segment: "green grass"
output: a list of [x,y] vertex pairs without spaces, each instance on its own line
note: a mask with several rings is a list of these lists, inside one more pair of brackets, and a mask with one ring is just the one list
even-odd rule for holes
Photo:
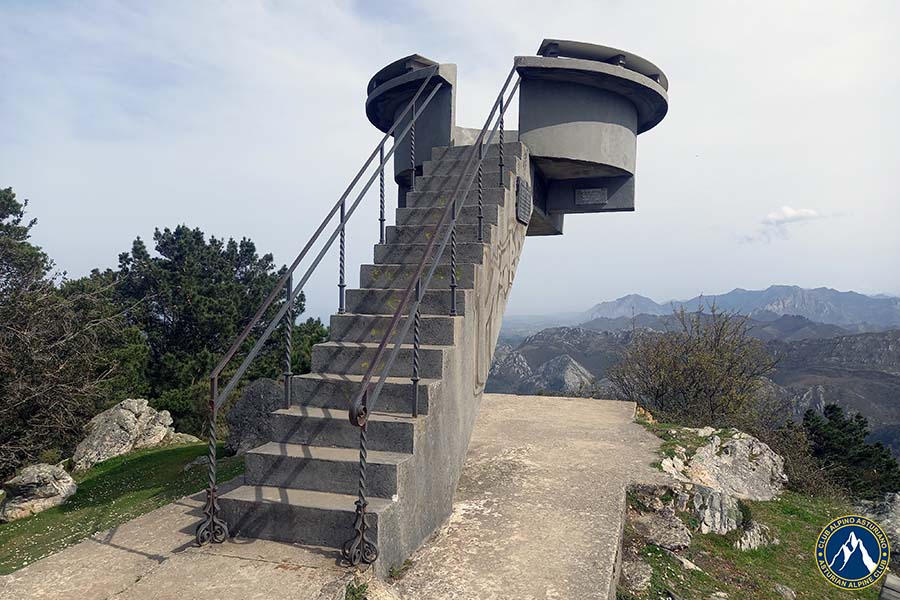
[[[742,502],[742,515],[770,527],[780,544],[750,551],[740,551],[733,546],[743,531],[739,530],[725,536],[694,533],[690,548],[680,554],[698,566],[703,572],[687,571],[669,553],[638,538],[628,523],[625,529],[625,547],[638,548],[643,559],[651,566],[653,573],[649,594],[643,597],[653,600],[667,597],[665,591],[669,590],[685,600],[706,600],[714,591],[725,591],[730,600],[784,600],[773,588],[778,582],[794,590],[798,599],[821,600],[878,599],[880,582],[865,590],[853,592],[836,588],[824,579],[816,567],[814,549],[820,530],[832,519],[855,511],[843,500],[809,496],[787,491],[777,500],[766,502]],[[673,456],[675,446],[685,447],[690,455],[709,440],[670,424],[641,423],[663,440],[660,450],[660,456]],[[620,588],[616,598],[631,600],[635,598]],[[680,515],[689,526],[697,526],[687,515]],[[634,508],[641,509],[630,495],[629,504]]]
[[[653,570],[649,599],[665,598],[666,588],[686,600],[706,600],[714,591],[725,591],[730,599],[783,600],[774,590],[776,582],[785,585],[796,591],[798,599],[833,600],[861,599],[876,600],[881,584],[856,592],[838,589],[826,581],[819,573],[815,565],[814,548],[819,533],[824,525],[833,518],[853,512],[847,505],[839,501],[805,496],[787,491],[779,500],[767,502],[747,502],[755,520],[770,527],[780,540],[780,544],[751,551],[740,551],[733,546],[741,532],[737,531],[726,536],[695,534],[690,548],[681,554],[702,569],[703,573],[685,570],[670,554],[652,545],[643,545],[641,555]],[[629,525],[626,529],[626,544],[638,543]],[[631,596],[621,590],[618,597],[630,600]]]
[[[142,450],[108,460],[83,473],[75,475],[78,491],[63,505],[27,518],[0,525],[0,574],[7,574],[71,545],[97,532],[111,528],[180,498],[205,488],[206,468],[196,467],[183,472],[184,465],[207,452],[205,443]],[[243,460],[237,457],[220,459],[218,473],[219,481],[226,481],[243,473]]]

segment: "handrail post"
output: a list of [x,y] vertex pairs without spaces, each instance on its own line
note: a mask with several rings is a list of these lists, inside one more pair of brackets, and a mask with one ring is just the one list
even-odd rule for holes
[[[504,175],[503,171],[504,167],[504,111],[501,110],[499,117],[499,181],[500,188],[504,188]],[[500,95],[500,106],[503,107],[503,94]]]
[[384,148],[383,144],[380,148],[380,172],[379,176],[380,206],[380,215],[379,219],[380,225],[380,243],[385,244],[385,179]]
[[284,402],[285,408],[290,408],[292,404],[292,365],[293,343],[292,337],[294,322],[293,308],[292,303],[293,277],[291,273],[286,282],[285,291],[286,301],[289,305],[284,318],[285,324],[285,360],[284,383]]
[[457,276],[456,272],[457,268],[457,246],[456,231],[455,227],[456,223],[456,218],[457,200],[455,194],[452,203],[453,218],[450,224],[451,247],[450,252],[450,307],[449,316],[457,316]]
[[206,492],[206,502],[203,512],[205,517],[198,526],[195,533],[195,538],[198,545],[203,546],[209,543],[223,543],[228,536],[227,524],[219,516],[220,509],[217,498],[216,448],[217,444],[216,427],[218,384],[218,376],[212,376],[210,384],[210,399],[209,404],[210,416],[207,429],[209,438],[207,459],[208,463],[208,484]]
[[345,244],[346,236],[345,217],[346,209],[345,202],[342,202],[340,208],[340,219],[341,223],[340,228],[339,255],[339,297],[338,314],[344,314],[345,312]]
[[416,163],[415,165],[416,159],[415,155],[416,151],[416,126],[415,103],[413,103],[413,110],[411,116],[412,122],[412,126],[410,130],[410,158],[411,168],[410,191],[415,192]]
[[[417,304],[416,310],[414,315],[413,344],[413,352],[412,375],[411,379],[413,392],[412,395],[412,417],[418,417],[419,389],[419,363],[420,335],[421,317],[419,304]],[[421,300],[422,294],[420,277],[416,282],[416,286],[415,293],[417,302]],[[398,341],[402,342],[402,339]]]
[[[341,550],[342,556],[352,567],[361,563],[372,564],[378,559],[378,549],[375,543],[368,537],[367,502],[366,498],[367,476],[367,421],[360,426],[359,464],[360,468],[358,483],[358,497],[355,503],[356,508],[353,537],[346,541]],[[368,387],[363,395],[363,406],[368,407]]]
[[477,212],[478,226],[477,238],[479,243],[484,241],[483,230],[483,148],[483,144],[479,144],[478,169],[477,173],[478,191],[478,208]]

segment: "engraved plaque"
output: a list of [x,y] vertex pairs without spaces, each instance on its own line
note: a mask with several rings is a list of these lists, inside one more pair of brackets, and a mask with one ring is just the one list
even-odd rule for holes
[[533,206],[533,198],[531,186],[521,177],[517,177],[516,184],[516,217],[519,222],[527,226],[529,224]]
[[575,190],[575,206],[594,206],[603,207],[608,203],[607,190],[606,188],[584,188]]

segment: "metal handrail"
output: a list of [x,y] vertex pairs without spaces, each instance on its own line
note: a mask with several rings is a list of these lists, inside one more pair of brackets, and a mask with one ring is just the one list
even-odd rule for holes
[[[418,342],[419,309],[423,296],[423,289],[427,290],[448,242],[451,242],[451,276],[455,268],[455,224],[465,204],[465,198],[472,184],[476,171],[468,172],[477,154],[480,174],[483,160],[485,135],[499,106],[499,118],[487,139],[488,145],[499,126],[500,130],[500,184],[503,185],[503,117],[521,82],[517,79],[506,101],[503,97],[516,70],[514,66],[507,77],[475,142],[470,150],[452,196],[452,202],[448,203],[435,230],[440,231],[450,218],[450,226],[445,231],[435,256],[431,259],[438,236],[431,237],[372,360],[349,409],[349,422],[360,427],[358,495],[353,527],[354,534],[342,547],[342,556],[351,565],[376,562],[379,553],[377,545],[368,535],[366,483],[367,461],[367,435],[368,415],[374,411],[375,404],[412,324],[416,323],[414,342],[412,383],[414,387],[413,400],[417,403],[418,375]],[[370,389],[374,374],[392,338],[395,342],[374,389]],[[455,277],[451,277],[451,315],[456,315],[455,304],[456,290]],[[408,316],[399,337],[393,338],[404,311]],[[422,275],[430,258],[431,266],[423,282]],[[417,407],[414,403],[413,416],[417,416]],[[459,201],[460,192],[464,189],[461,203]]]
[[[391,158],[396,150],[398,141],[414,130],[416,121],[443,85],[439,80],[422,103],[416,103],[439,69],[439,65],[434,65],[409,102],[379,142],[302,250],[286,270],[245,327],[210,374],[210,420],[208,426],[208,481],[206,505],[204,509],[204,519],[199,525],[196,532],[196,540],[201,546],[211,541],[219,543],[228,537],[227,525],[219,516],[216,481],[216,417],[218,409],[235,387],[283,318],[292,313],[293,302],[334,242],[337,237],[343,233],[348,222],[377,176],[382,179],[387,160]],[[276,299],[284,292],[285,301],[227,383],[219,393],[219,377]],[[296,286],[292,286],[294,273],[339,209],[341,214],[340,221]],[[378,166],[348,209],[345,202],[376,157],[380,157]],[[387,141],[411,110],[412,114],[409,122],[396,137],[391,149],[385,155],[384,148]],[[287,377],[291,368],[287,362],[285,396],[289,399],[290,387]],[[291,340],[289,334],[286,338],[286,345],[290,352]]]
[[[374,390],[369,390],[374,373],[407,307],[409,317],[418,308],[422,300],[422,291],[427,289],[452,232],[451,226],[444,233],[443,238],[427,275],[411,305],[410,301],[436,243],[438,236],[432,236],[395,312],[381,341],[374,357],[362,380],[359,390],[350,406],[349,415],[350,422],[360,427],[365,424],[369,412],[374,411],[374,405],[398,354],[402,341],[407,336],[413,319],[407,319],[397,343],[393,347]],[[503,97],[515,71],[513,66],[492,108],[489,115],[475,142],[469,151],[465,165],[452,195],[453,201],[448,202],[439,222],[436,226],[436,231],[440,231],[452,213],[452,221],[454,225],[465,203],[457,202],[465,180],[465,195],[470,189],[477,170],[465,177],[477,154],[479,163],[483,161],[482,146],[484,137],[498,107],[501,111],[501,119],[519,86],[518,79],[504,104]],[[490,144],[499,125],[499,120],[491,130],[487,143]]]

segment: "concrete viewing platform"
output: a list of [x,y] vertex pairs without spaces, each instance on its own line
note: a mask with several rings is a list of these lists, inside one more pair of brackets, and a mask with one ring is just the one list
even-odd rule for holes
[[[411,557],[411,564],[396,581],[372,583],[370,598],[416,599],[613,598],[625,511],[625,489],[630,483],[656,481],[664,476],[649,465],[656,459],[657,438],[633,422],[633,403],[534,396],[484,395],[449,521]],[[161,508],[89,539],[0,579],[1,599],[163,600],[180,598],[230,600],[260,599],[323,600],[340,599],[354,572],[340,566],[335,550],[239,538],[197,549],[193,534],[202,509],[202,493]]]

